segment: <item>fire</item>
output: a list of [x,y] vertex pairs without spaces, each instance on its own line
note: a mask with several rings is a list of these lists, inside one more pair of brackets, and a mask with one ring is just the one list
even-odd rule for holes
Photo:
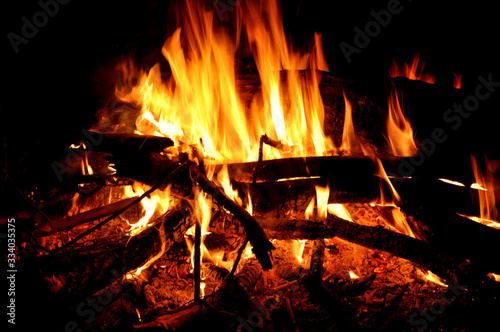
[[496,229],[500,229],[500,223],[498,209],[496,205],[495,188],[495,180],[494,173],[499,169],[499,163],[490,161],[486,157],[485,161],[486,167],[486,174],[482,173],[475,158],[471,156],[471,162],[474,175],[477,182],[470,186],[472,188],[477,189],[479,199],[480,211],[480,217],[472,216],[468,216],[460,214],[459,215],[466,217],[474,221]]
[[[390,222],[384,219],[385,224],[388,228],[411,237],[415,238],[419,238],[414,232],[409,225],[404,214],[398,206],[401,202],[401,198],[388,178],[384,168],[380,159],[376,158],[375,161],[377,165],[378,172],[377,175],[380,179],[380,198],[377,202],[372,202],[371,205],[379,205],[389,207],[391,208],[392,221]],[[390,193],[390,197],[387,197],[385,191],[386,185],[388,188]]]
[[497,282],[500,282],[500,275],[492,273],[488,273],[487,276],[493,280]]
[[[86,152],[85,155],[81,162],[82,175],[91,175],[93,174],[93,170],[88,161],[88,156]],[[86,146],[82,143],[82,144],[85,150]]]
[[305,247],[306,241],[307,240],[290,240],[290,241],[292,248],[291,248],[293,253],[297,259],[298,262],[301,263],[303,262],[303,252]]
[[355,133],[352,117],[352,107],[344,92],[343,93],[345,104],[345,112],[343,133],[341,146],[340,150],[353,154],[354,153],[361,153],[360,146]]
[[164,227],[162,224],[160,227],[160,231],[161,247],[158,253],[154,256],[150,258],[138,268],[132,271],[131,271],[125,275],[125,278],[130,279],[132,279],[140,275],[142,271],[148,268],[155,262],[165,253],[166,247],[166,239]]
[[238,191],[233,188],[231,184],[227,166],[228,165],[224,164],[219,172],[218,171],[217,177],[217,181],[221,186],[226,194],[228,196],[234,200],[241,205],[243,205],[242,200],[239,195]]
[[443,178],[439,178],[438,180],[442,181],[442,182],[457,186],[461,187],[465,187],[465,185],[464,184],[460,182],[447,179]]
[[323,220],[327,218],[327,209],[330,192],[328,184],[326,187],[316,185],[315,187],[316,191],[317,211],[317,217],[319,220]]
[[[135,123],[136,133],[167,136],[177,143],[196,144],[202,139],[207,154],[217,162],[244,162],[257,160],[259,139],[263,133],[292,147],[292,152],[282,152],[265,146],[264,158],[274,158],[328,154],[334,150],[332,142],[323,133],[324,108],[319,89],[320,75],[316,69],[328,70],[322,51],[321,36],[316,33],[312,50],[308,52],[300,52],[293,50],[284,33],[280,12],[276,1],[267,1],[260,6],[252,1],[237,7],[244,12],[237,26],[244,29],[257,66],[261,82],[262,94],[255,97],[249,109],[245,109],[236,91],[235,54],[240,42],[239,37],[233,37],[214,20],[213,13],[192,2],[186,1],[186,14],[182,16],[181,26],[164,44],[162,53],[170,65],[173,75],[162,83],[159,65],[155,66],[147,73],[135,69],[130,65],[122,66],[127,84],[117,89],[116,95],[120,100],[140,106],[140,114]],[[286,82],[282,80],[280,73],[283,69],[287,70]]]
[[453,85],[455,89],[461,89],[462,85],[462,80],[463,74],[459,74],[453,73],[452,72],[454,80]]
[[390,225],[388,226],[394,227],[397,232],[407,235],[414,238],[418,238],[417,237],[407,222],[406,218],[402,211],[401,211],[399,207],[394,207],[391,211],[393,219],[394,225]]
[[313,197],[307,207],[305,211],[305,219],[308,220],[312,218],[313,216],[314,211],[315,201],[314,197]]
[[[324,109],[319,89],[319,76],[315,69],[328,70],[322,52],[321,35],[315,34],[315,46],[312,52],[303,53],[294,51],[285,36],[277,1],[267,1],[260,4],[256,2],[245,2],[248,12],[244,12],[242,21],[260,76],[262,87],[262,100],[255,100],[252,104],[252,115],[260,124],[260,133],[266,133],[279,139],[294,147],[297,156],[310,155],[322,155],[333,149],[332,142],[324,136],[323,131]],[[283,69],[287,70],[286,83],[282,84],[280,72]],[[273,120],[273,127],[269,127],[269,119]],[[305,75],[301,76],[299,70],[303,70]],[[280,158],[276,154],[272,157]]]
[[387,139],[391,148],[393,155],[398,156],[414,156],[417,150],[414,140],[413,130],[409,121],[405,118],[404,113],[401,107],[400,99],[395,87],[393,87],[393,92],[389,94],[388,107],[387,132]]
[[474,184],[471,184],[470,188],[473,189],[485,191],[487,191],[487,189],[483,188],[480,184],[476,183],[472,183]]
[[389,77],[406,77],[411,80],[418,80],[433,84],[435,81],[435,77],[431,75],[424,72],[424,68],[425,64],[423,60],[421,61],[418,51],[414,56],[413,62],[409,65],[406,63],[400,67],[394,60],[392,66],[389,71]]
[[352,222],[353,221],[350,214],[347,210],[343,204],[332,203],[327,206],[328,213],[338,216],[338,217]]
[[[151,226],[150,220],[154,213],[164,214],[172,204],[172,199],[170,195],[170,185],[163,191],[158,190],[152,193],[150,197],[146,197],[141,200],[141,203],[144,210],[144,216],[140,220],[133,224],[131,224],[127,221],[130,226],[129,233],[131,237],[135,236],[139,234],[145,229]],[[143,187],[136,182],[133,191],[130,187],[126,190],[128,191],[125,195],[125,197],[130,197],[143,194],[148,188],[144,189],[145,186]]]
[[[372,205],[392,206],[396,206],[401,202],[401,198],[397,192],[389,179],[380,159],[375,157],[375,161],[377,168],[377,175],[380,179],[380,198],[378,201],[372,202]],[[387,197],[385,190],[386,185],[388,187],[390,196]]]
[[435,274],[428,270],[424,273],[423,271],[419,270],[418,270],[422,277],[429,281],[444,287],[448,287],[448,286],[444,281],[444,280],[439,277]]

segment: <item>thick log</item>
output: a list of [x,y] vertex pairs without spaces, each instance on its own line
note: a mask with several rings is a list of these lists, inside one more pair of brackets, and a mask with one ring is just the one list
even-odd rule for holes
[[[373,227],[361,225],[330,215],[325,223],[312,220],[305,220],[289,217],[274,218],[267,216],[255,216],[255,218],[269,238],[273,238],[285,240],[292,239],[306,239],[310,240],[337,237],[369,248],[381,250],[409,260],[423,268],[427,269],[446,279],[451,279],[466,272],[468,265],[464,259],[454,257],[425,242],[400,234],[379,226]],[[216,233],[224,232],[241,235],[242,232],[237,220],[229,214],[219,211],[210,222],[209,231]]]
[[121,133],[120,134],[108,133],[100,133],[89,130],[88,134],[93,136],[100,135],[101,140],[98,139],[95,145],[98,147],[99,151],[114,153],[118,152],[122,153],[138,151],[140,150],[157,153],[161,152],[168,147],[173,146],[174,142],[170,138],[151,135],[141,135]]
[[[331,237],[331,233],[327,226],[321,222],[309,220],[292,218],[288,216],[274,218],[268,215],[254,215],[255,218],[266,234],[268,238],[272,239],[287,240],[313,240],[319,238],[324,238]],[[234,216],[223,211],[216,210],[213,215],[209,225],[208,231],[215,234],[227,234],[244,236],[245,232],[240,222]]]

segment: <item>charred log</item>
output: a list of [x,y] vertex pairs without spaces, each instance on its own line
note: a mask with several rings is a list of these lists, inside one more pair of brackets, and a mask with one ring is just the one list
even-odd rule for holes
[[[423,241],[400,234],[379,226],[374,227],[361,225],[330,215],[325,223],[317,221],[299,219],[291,217],[282,217],[277,219],[267,216],[254,216],[269,238],[284,239],[319,239],[337,237],[369,248],[381,250],[391,253],[399,257],[407,259],[426,269],[430,270],[446,279],[451,279],[455,276],[463,274],[468,264],[462,259],[451,256]],[[241,235],[242,231],[234,217],[219,210],[214,216],[209,227],[210,231],[217,233],[224,232]]]

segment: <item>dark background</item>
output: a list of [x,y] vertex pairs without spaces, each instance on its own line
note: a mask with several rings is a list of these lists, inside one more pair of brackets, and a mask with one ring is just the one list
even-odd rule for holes
[[[50,165],[52,161],[64,158],[66,154],[65,147],[81,138],[81,131],[96,122],[95,114],[101,106],[112,99],[116,80],[115,67],[121,60],[131,57],[143,68],[163,60],[160,52],[164,41],[172,32],[176,25],[175,19],[168,15],[169,1],[73,1],[59,6],[58,13],[27,43],[19,46],[19,53],[15,54],[7,38],[8,32],[21,33],[23,15],[32,21],[32,15],[41,9],[36,1],[11,2],[1,10],[2,29],[0,118],[2,139],[0,160],[19,189],[24,192],[58,182]],[[429,95],[420,95],[422,90],[409,88],[407,94],[416,106],[410,109],[417,135],[425,138],[426,131],[442,124],[441,116],[446,109],[473,92],[479,75],[487,76],[492,72],[494,80],[500,81],[497,63],[500,55],[498,48],[498,12],[493,2],[463,2],[401,1],[402,12],[392,17],[391,23],[347,64],[339,46],[342,41],[353,44],[355,25],[362,29],[372,18],[369,11],[386,9],[388,1],[306,1],[292,0],[283,3],[285,28],[298,45],[311,38],[314,31],[322,32],[325,52],[332,76],[355,79],[367,93],[377,94],[387,85],[387,71],[394,57],[399,63],[410,62],[418,50],[426,62],[426,71],[437,77],[437,83]],[[488,149],[490,155],[496,155],[498,141],[496,116],[499,92],[482,104],[479,110],[458,130],[451,133],[452,138],[440,148],[445,159],[457,152],[478,153]],[[3,174],[2,179],[2,199],[9,202],[0,216],[8,214],[25,204]],[[451,89],[451,72],[464,74],[463,89],[457,92]],[[229,20],[234,12],[226,12]]]

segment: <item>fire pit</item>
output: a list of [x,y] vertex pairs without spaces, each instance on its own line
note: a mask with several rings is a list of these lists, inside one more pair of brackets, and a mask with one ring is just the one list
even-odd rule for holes
[[[34,188],[26,193],[30,206],[0,220],[13,244],[7,258],[12,274],[34,275],[36,289],[16,310],[33,309],[43,301],[56,311],[40,310],[40,324],[67,331],[122,330],[192,331],[204,328],[232,331],[339,331],[362,330],[389,331],[494,331],[500,327],[495,318],[500,287],[500,266],[493,256],[497,249],[500,221],[497,208],[498,161],[472,154],[454,170],[422,166],[447,141],[451,131],[416,121],[423,134],[415,131],[406,96],[461,96],[462,76],[456,73],[446,86],[428,71],[418,52],[411,63],[392,62],[384,89],[375,88],[367,94],[364,82],[333,77],[324,55],[322,36],[315,32],[299,49],[284,32],[280,3],[250,1],[205,3],[191,2],[176,4],[177,30],[163,42],[162,61],[146,68],[128,59],[117,66],[116,93],[97,110],[97,121],[66,145],[65,156],[49,163],[58,183],[49,189]],[[463,107],[446,109],[442,119],[454,130],[471,115],[471,109],[494,93],[496,75],[479,75],[475,95],[464,96]],[[399,14],[399,9],[391,5],[373,15],[380,19]],[[353,48],[346,43],[341,48],[351,56]],[[368,25],[362,35],[373,34]]]

